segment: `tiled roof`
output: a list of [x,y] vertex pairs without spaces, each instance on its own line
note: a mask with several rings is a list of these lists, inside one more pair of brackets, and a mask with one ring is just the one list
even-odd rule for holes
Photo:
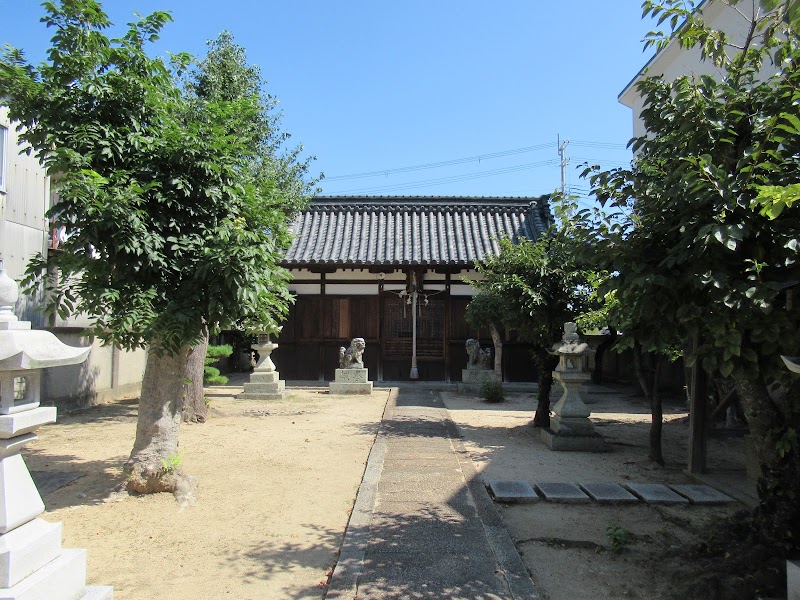
[[503,237],[536,239],[553,221],[546,195],[538,198],[498,197],[317,197],[298,217],[292,227],[295,238],[283,261],[286,267],[339,266],[349,267],[434,265],[451,266],[471,266],[486,254],[499,252],[498,238]]

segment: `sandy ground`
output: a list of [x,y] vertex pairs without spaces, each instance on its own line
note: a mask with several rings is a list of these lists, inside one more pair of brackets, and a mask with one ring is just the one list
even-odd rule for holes
[[[680,546],[699,540],[705,524],[744,508],[740,503],[714,507],[633,505],[561,504],[541,503],[497,506],[543,600],[646,599],[671,598],[676,591],[674,569],[680,566]],[[458,425],[466,446],[484,480],[497,479],[525,480],[532,484],[539,482],[599,483],[604,482],[697,483],[684,474],[687,452],[688,426],[685,405],[679,398],[666,406],[663,444],[666,466],[662,468],[647,461],[649,408],[629,390],[620,389],[590,396],[591,417],[598,431],[611,443],[612,451],[603,455],[550,451],[540,439],[539,431],[529,426],[536,406],[532,394],[510,394],[503,404],[488,404],[476,398],[444,392],[443,398],[452,418]],[[744,480],[741,436],[714,438],[709,446],[709,470],[728,479]],[[629,542],[622,553],[611,552],[608,529],[611,525],[629,531]],[[749,485],[744,484],[742,498],[748,499]],[[683,590],[679,597],[690,598]]]
[[116,600],[195,600],[228,598],[243,600],[322,598],[327,571],[334,565],[365,466],[390,390],[377,390],[370,396],[331,396],[323,389],[291,392],[286,401],[264,402],[234,400],[228,388],[211,392],[212,412],[206,425],[183,425],[180,442],[184,469],[198,479],[196,502],[183,511],[171,494],[136,497],[112,492],[122,481],[121,468],[133,444],[136,419],[136,402],[119,403],[60,415],[58,423],[39,430],[40,440],[31,444],[23,455],[31,471],[80,472],[79,479],[45,496],[46,520],[63,522],[65,547],[88,548],[88,583],[113,586]]
[[[371,396],[329,396],[325,388],[292,389],[288,399],[278,402],[239,401],[229,396],[242,388],[211,388],[212,415],[205,425],[183,425],[181,436],[183,467],[199,481],[195,504],[182,511],[172,495],[135,497],[113,491],[122,481],[121,468],[133,444],[137,402],[129,401],[59,415],[59,423],[40,429],[40,438],[23,452],[31,471],[80,474],[76,480],[44,496],[47,521],[63,521],[65,546],[89,549],[89,583],[111,585],[118,600],[185,599],[286,600],[324,598],[327,573],[335,561],[365,466],[390,390],[377,388]],[[673,589],[671,556],[677,557],[680,545],[697,540],[705,523],[743,507],[679,507],[541,504],[497,506],[543,600],[668,598]],[[442,391],[442,396],[479,472],[487,479],[520,479],[532,482],[691,482],[684,473],[687,433],[685,405],[679,401],[666,407],[664,437],[666,468],[655,467],[647,461],[648,408],[628,389],[592,395],[592,418],[614,451],[604,454],[555,453],[548,450],[530,424],[535,406],[532,392],[510,394],[505,404],[487,404],[477,398]],[[716,438],[710,448],[709,464],[713,473],[743,479],[740,437]],[[622,554],[611,553],[607,529],[611,523],[630,532],[630,540]]]

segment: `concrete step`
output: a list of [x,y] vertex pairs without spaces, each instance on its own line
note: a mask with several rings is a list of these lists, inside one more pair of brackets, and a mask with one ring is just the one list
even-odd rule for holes
[[61,523],[50,523],[40,519],[35,519],[0,537],[0,589],[7,589],[12,587],[56,558],[61,553]]
[[76,600],[80,598],[86,582],[86,571],[87,553],[85,549],[66,549],[58,557],[11,588],[0,589],[0,600]]

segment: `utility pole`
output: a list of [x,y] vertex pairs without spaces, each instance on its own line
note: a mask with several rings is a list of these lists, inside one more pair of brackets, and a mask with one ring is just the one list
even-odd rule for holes
[[562,197],[566,198],[566,166],[569,164],[570,160],[564,153],[569,142],[568,139],[562,142],[559,135],[557,138],[558,151],[560,160],[561,186],[561,191]]

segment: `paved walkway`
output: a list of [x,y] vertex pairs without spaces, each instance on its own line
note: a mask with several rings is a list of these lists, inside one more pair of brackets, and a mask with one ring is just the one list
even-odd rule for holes
[[538,598],[525,568],[464,448],[457,431],[437,393],[407,386],[392,394],[371,453],[326,598],[340,600],[371,600],[441,598],[452,600],[525,600]]

